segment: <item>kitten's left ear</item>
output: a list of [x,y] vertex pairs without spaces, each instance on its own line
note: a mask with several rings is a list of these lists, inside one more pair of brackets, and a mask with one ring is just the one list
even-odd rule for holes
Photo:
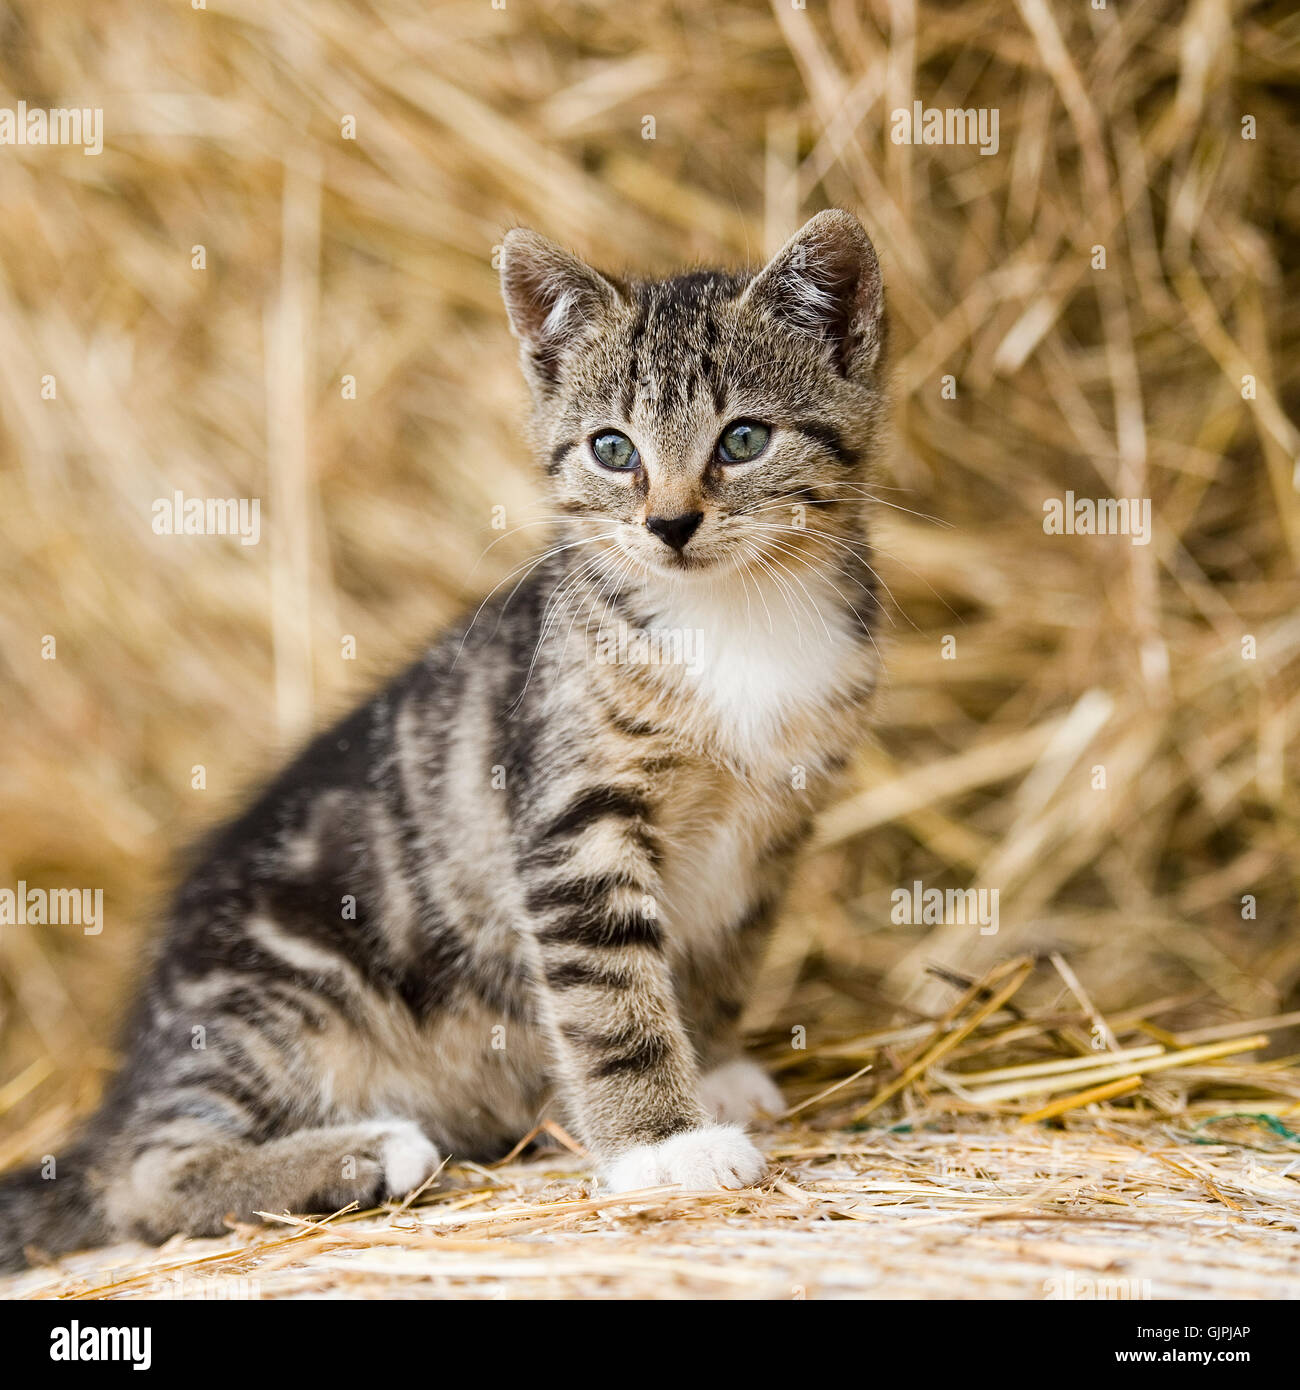
[[559,362],[565,350],[597,325],[600,318],[621,300],[616,286],[584,262],[534,231],[515,227],[504,238],[501,271],[502,292],[512,328],[523,349],[524,364],[535,384],[543,389],[556,379]]
[[752,281],[741,302],[759,308],[791,330],[821,339],[827,344],[837,370],[847,377],[863,377],[877,364],[884,342],[884,302],[882,274],[872,243],[857,218],[844,210],[830,209],[815,215],[792,237]]

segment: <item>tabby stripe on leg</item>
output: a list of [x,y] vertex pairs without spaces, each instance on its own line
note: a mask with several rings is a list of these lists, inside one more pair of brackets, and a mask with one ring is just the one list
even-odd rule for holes
[[639,914],[613,914],[606,906],[591,905],[568,912],[536,933],[538,942],[543,945],[567,945],[610,950],[639,947],[655,951],[662,950],[663,934],[657,922]]
[[633,790],[611,786],[588,788],[577,794],[567,806],[542,833],[542,838],[549,839],[576,833],[604,818],[612,817],[642,821],[650,815],[650,807],[643,797]]
[[619,889],[636,890],[640,884],[629,875],[608,874],[588,877],[561,879],[532,889],[527,895],[526,904],[531,911],[541,913],[552,909],[576,906],[607,898],[610,894]]
[[626,990],[633,987],[633,981],[626,975],[580,959],[571,959],[555,965],[545,965],[543,973],[546,983],[550,988],[559,990],[577,987],[587,987],[609,991]]
[[610,1034],[595,1033],[576,1025],[568,1025],[562,1030],[567,1041],[583,1054],[595,1054],[588,1068],[588,1075],[595,1079],[604,1079],[631,1074],[643,1075],[657,1069],[670,1059],[670,1047],[662,1036],[635,1025],[627,1025]]

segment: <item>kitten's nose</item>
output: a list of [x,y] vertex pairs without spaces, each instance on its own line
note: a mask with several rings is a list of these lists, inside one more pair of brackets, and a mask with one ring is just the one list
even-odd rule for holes
[[648,529],[662,541],[677,551],[681,551],[695,532],[703,518],[703,512],[698,511],[675,516],[648,516],[645,523]]

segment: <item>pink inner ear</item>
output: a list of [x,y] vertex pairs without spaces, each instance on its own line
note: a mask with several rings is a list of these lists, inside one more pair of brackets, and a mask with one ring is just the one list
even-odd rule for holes
[[523,233],[508,239],[503,278],[503,294],[515,333],[536,351],[554,351],[558,340],[588,322],[599,309],[613,302],[616,292],[611,284],[581,260],[534,233]]
[[816,219],[786,247],[753,284],[754,295],[772,315],[798,332],[821,338],[833,347],[837,369],[844,373],[870,366],[878,351],[883,298],[879,265],[866,234],[854,221],[838,218],[828,223]]
[[564,293],[563,282],[554,263],[541,259],[530,249],[524,252],[509,255],[506,263],[504,281],[505,300],[516,332],[525,339],[534,340],[542,336],[549,317]]

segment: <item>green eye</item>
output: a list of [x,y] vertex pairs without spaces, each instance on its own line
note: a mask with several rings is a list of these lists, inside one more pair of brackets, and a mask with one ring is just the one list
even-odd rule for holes
[[741,463],[750,461],[762,454],[769,441],[771,433],[770,427],[758,421],[741,419],[733,422],[723,431],[716,450],[722,463]]
[[598,463],[605,468],[617,471],[628,471],[637,467],[640,462],[639,454],[634,444],[626,435],[618,431],[606,431],[593,436],[590,443],[591,450]]

